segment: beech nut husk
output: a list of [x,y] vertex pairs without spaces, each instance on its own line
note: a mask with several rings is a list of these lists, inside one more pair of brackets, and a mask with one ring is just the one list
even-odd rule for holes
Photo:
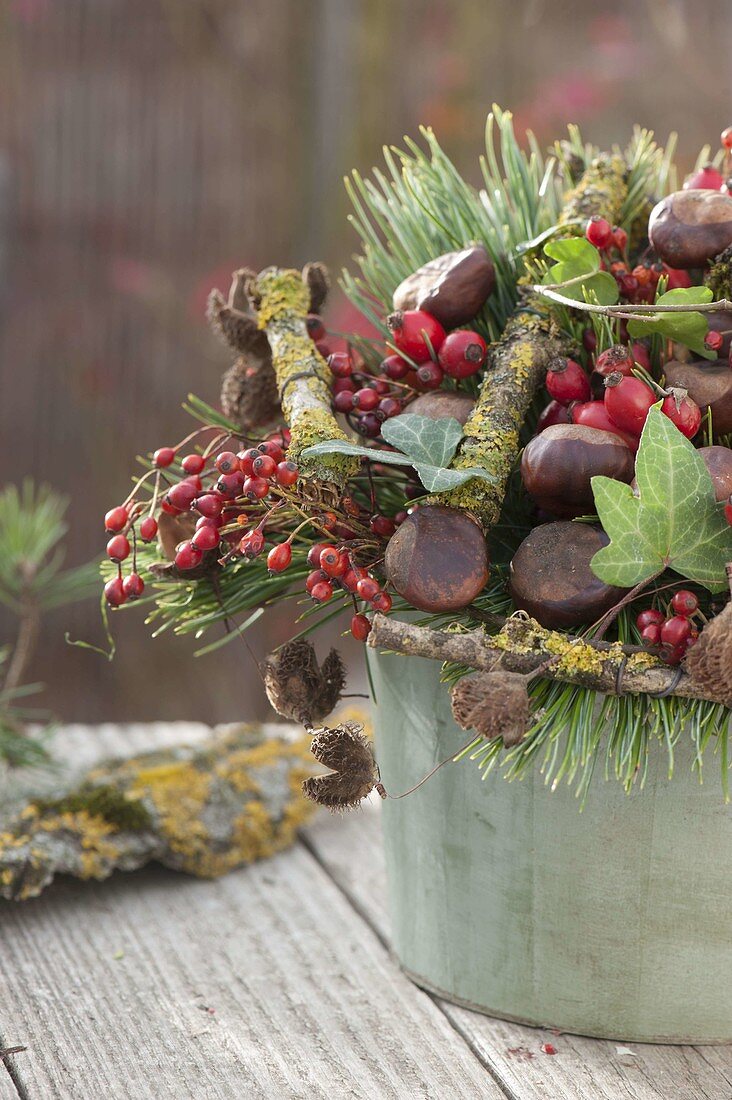
[[688,363],[682,363],[671,359],[665,364],[664,371],[667,386],[686,389],[690,397],[699,405],[703,415],[711,408],[713,432],[716,436],[732,432],[732,370],[725,360],[709,361],[705,360]]
[[410,414],[416,414],[436,420],[446,417],[452,417],[464,426],[473,411],[475,404],[474,399],[467,394],[447,391],[437,391],[433,393],[423,394],[410,403],[407,410]]
[[594,555],[610,541],[600,528],[582,523],[554,522],[535,527],[519,546],[510,565],[509,592],[517,608],[524,610],[543,626],[552,629],[565,629],[595,622],[621,599],[627,590],[604,584],[591,570],[590,563]]
[[495,268],[484,246],[476,246],[443,254],[428,262],[401,282],[392,295],[394,310],[422,309],[430,313],[448,330],[468,323],[476,316],[495,287]]
[[595,510],[591,483],[592,476],[601,475],[630,483],[634,470],[634,460],[632,452],[624,440],[610,432],[581,425],[556,424],[547,428],[529,442],[522,455],[521,472],[525,488],[539,508],[555,516],[562,518],[572,518]]
[[648,230],[650,242],[661,260],[673,268],[689,269],[702,267],[732,243],[732,195],[710,190],[692,189],[679,191],[667,196],[657,203],[650,214]]
[[485,538],[479,525],[463,512],[446,507],[425,505],[417,508],[407,516],[387,545],[385,560],[386,576],[396,592],[415,608],[434,613],[458,610],[470,604],[485,586],[488,578],[488,556]]

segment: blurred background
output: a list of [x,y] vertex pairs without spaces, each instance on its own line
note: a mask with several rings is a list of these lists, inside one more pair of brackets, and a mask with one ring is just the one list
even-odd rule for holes
[[[690,168],[700,147],[732,122],[732,8],[726,0],[345,0],[3,0],[0,22],[0,486],[29,474],[69,496],[68,562],[81,563],[104,549],[102,513],[125,496],[135,455],[178,440],[189,428],[180,401],[191,389],[213,404],[229,355],[209,333],[202,314],[210,287],[226,288],[235,266],[294,265],[322,258],[337,272],[354,249],[341,177],[353,166],[365,172],[381,159],[381,148],[428,122],[466,175],[477,182],[485,116],[493,100],[513,110],[518,131],[530,127],[546,145],[573,120],[599,145],[626,140],[634,121],[654,129],[661,140],[677,129],[681,169]],[[202,719],[214,722],[268,713],[253,662],[237,643],[191,665],[192,644],[172,638],[150,641],[142,615],[127,611],[112,617],[119,650],[114,662],[64,644],[64,633],[103,644],[98,603],[93,600],[46,617],[30,676],[47,682],[46,703],[66,720]],[[251,640],[259,655],[288,636],[288,611],[281,610]],[[329,315],[333,328],[349,327],[347,304],[334,293]],[[12,622],[0,618],[0,643],[12,640]]]

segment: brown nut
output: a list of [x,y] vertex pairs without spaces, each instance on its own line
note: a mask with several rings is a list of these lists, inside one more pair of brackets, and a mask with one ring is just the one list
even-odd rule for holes
[[523,541],[514,555],[510,566],[509,591],[512,599],[518,608],[526,611],[542,625],[551,629],[565,629],[595,622],[621,599],[626,590],[607,585],[593,574],[589,565],[595,553],[608,544],[609,539],[601,529],[583,523],[555,522],[536,527]]
[[530,441],[524,450],[521,463],[521,473],[525,487],[537,506],[553,515],[563,518],[570,518],[595,510],[591,483],[592,476],[602,475],[630,483],[634,470],[633,453],[623,439],[611,432],[580,425],[555,424],[549,427]]
[[444,417],[451,417],[457,420],[463,427],[471,414],[475,404],[474,399],[467,394],[445,391],[423,394],[410,403],[406,411],[409,413],[419,415],[438,420]]
[[385,560],[386,576],[396,591],[415,608],[435,613],[457,610],[469,605],[486,584],[488,577],[488,557],[485,539],[479,526],[463,512],[445,507],[428,505],[417,508],[405,519],[387,545]]
[[716,501],[727,501],[732,494],[732,449],[724,446],[715,445],[713,446],[699,448],[699,454],[703,459],[711,476],[715,491]]
[[432,314],[447,330],[466,324],[476,316],[495,287],[495,268],[484,246],[475,246],[458,251],[446,253],[433,259],[402,281],[393,293],[393,305],[395,310],[423,309]]
[[652,210],[649,221],[648,231],[650,242],[660,258],[671,267],[685,269],[702,267],[732,243],[732,195],[711,190],[693,189],[679,191],[665,197]]
[[686,389],[689,395],[699,406],[703,415],[711,408],[713,430],[715,435],[732,433],[732,370],[727,362],[722,360],[685,363],[671,360],[665,364],[664,370],[667,386]]

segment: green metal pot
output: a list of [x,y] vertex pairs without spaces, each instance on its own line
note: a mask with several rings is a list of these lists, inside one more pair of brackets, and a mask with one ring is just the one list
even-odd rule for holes
[[[493,1016],[593,1036],[627,1041],[694,1044],[732,1042],[732,810],[724,803],[715,759],[710,752],[703,786],[692,771],[691,745],[677,746],[674,779],[669,782],[663,746],[653,753],[645,788],[626,795],[618,781],[595,777],[583,812],[566,784],[550,792],[538,770],[511,784],[495,774],[483,783],[477,767],[468,761],[447,765],[412,796],[384,803],[384,827],[394,946],[405,971],[415,982],[447,999]],[[376,694],[376,747],[383,783],[392,794],[408,789],[437,762],[463,745],[467,735],[451,719],[448,688],[439,682],[437,663],[420,659],[378,655],[371,658]]]

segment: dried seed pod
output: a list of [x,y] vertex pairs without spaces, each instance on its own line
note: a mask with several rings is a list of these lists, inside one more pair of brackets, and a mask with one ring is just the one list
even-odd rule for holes
[[471,415],[475,406],[475,400],[467,394],[447,391],[435,391],[437,392],[423,394],[410,403],[407,410],[411,414],[421,415],[436,420],[446,417],[452,417],[464,426]]
[[418,309],[427,311],[447,329],[454,328],[466,324],[476,316],[495,287],[495,268],[483,245],[443,254],[428,262],[401,282],[393,294],[393,307],[398,311]]
[[628,483],[633,478],[634,456],[624,440],[610,432],[582,425],[557,424],[548,427],[529,442],[523,453],[521,464],[522,478],[527,491],[538,506],[553,515],[564,518],[572,518],[594,510],[594,499],[591,484],[592,476],[602,475]]
[[695,645],[688,650],[684,663],[685,669],[695,683],[701,687],[709,697],[717,700],[732,708],[732,603],[728,603],[723,610],[703,628]]
[[306,640],[300,639],[287,643],[267,658],[263,670],[266,694],[272,706],[280,716],[300,723],[310,728],[319,723],[331,712],[338,702],[345,685],[346,671],[338,652],[333,648],[320,667],[313,646]]
[[485,538],[478,524],[463,512],[441,506],[420,506],[407,516],[387,545],[385,560],[385,573],[396,591],[415,608],[435,613],[457,610],[470,604],[486,584],[488,577],[488,556]]
[[281,409],[274,371],[270,363],[262,365],[258,368],[252,366],[247,357],[240,357],[223,376],[220,402],[223,413],[230,419],[245,433],[253,428],[262,427],[281,417]]
[[732,371],[728,363],[724,360],[683,363],[671,359],[665,365],[664,370],[667,386],[685,389],[705,415],[707,409],[711,409],[713,430],[716,436],[732,432]]
[[322,262],[314,261],[306,264],[303,269],[302,274],[303,280],[310,292],[309,313],[320,313],[325,303],[330,287],[330,279],[327,267]]
[[525,676],[499,670],[463,678],[457,683],[451,693],[452,713],[457,723],[464,729],[473,729],[480,735],[489,740],[501,737],[505,746],[509,747],[519,743],[525,735],[530,716],[530,705]]
[[604,584],[591,570],[590,563],[595,553],[608,544],[609,539],[601,529],[584,523],[554,522],[535,527],[519,546],[510,565],[509,592],[517,608],[526,611],[543,626],[553,629],[564,629],[595,622],[621,599],[627,590]]
[[676,192],[663,198],[652,210],[648,226],[649,239],[660,259],[671,267],[685,269],[702,267],[732,244],[732,197],[726,193],[700,189],[691,189]]
[[251,357],[252,365],[271,362],[271,354],[266,334],[258,328],[256,317],[252,314],[238,309],[227,303],[220,291],[215,289],[210,292],[207,307],[207,318],[212,329],[226,345],[238,353]]
[[347,721],[336,727],[319,731],[313,738],[311,750],[315,760],[332,770],[326,775],[307,778],[301,786],[306,797],[334,812],[355,807],[375,789],[385,798],[385,793],[379,781],[378,771],[370,743],[364,734],[362,725]]

